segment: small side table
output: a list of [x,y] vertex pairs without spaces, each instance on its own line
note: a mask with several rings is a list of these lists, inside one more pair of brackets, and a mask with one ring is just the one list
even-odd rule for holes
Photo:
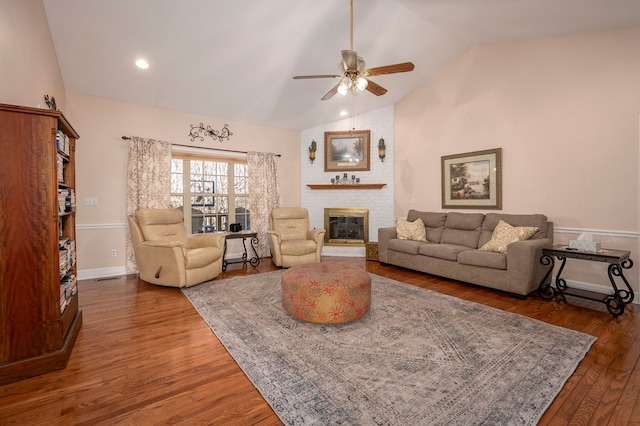
[[[615,317],[624,314],[625,306],[634,300],[634,293],[623,273],[623,269],[630,269],[633,265],[629,251],[621,250],[603,249],[597,252],[592,252],[570,249],[564,245],[555,245],[551,247],[542,249],[543,254],[540,260],[541,265],[550,266],[539,285],[538,293],[544,300],[551,300],[559,294],[566,301],[565,295],[572,296],[604,303],[611,314]],[[566,281],[561,276],[568,258],[608,263],[608,276],[613,290],[613,294],[604,294],[591,291],[572,288],[567,287]],[[554,257],[562,262],[555,280],[555,288],[547,280],[554,269]],[[625,287],[621,288],[616,284],[615,277],[619,277]]]
[[379,260],[378,249],[378,243],[376,242],[367,242],[366,244],[365,242],[366,254],[366,260],[370,260],[377,261]]
[[[222,270],[226,271],[228,265],[234,263],[243,263],[243,266],[247,261],[253,267],[259,266],[260,259],[257,253],[256,247],[259,241],[257,237],[257,232],[244,231],[234,233],[230,232],[226,234],[223,256]],[[227,240],[231,239],[242,239],[242,243],[244,251],[242,257],[242,258],[228,261],[226,258],[227,244]],[[253,252],[253,255],[249,260],[245,241],[250,237],[251,248]]]

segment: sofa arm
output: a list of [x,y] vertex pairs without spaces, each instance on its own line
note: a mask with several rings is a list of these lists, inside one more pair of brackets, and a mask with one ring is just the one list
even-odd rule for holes
[[201,234],[193,234],[188,236],[190,247],[194,248],[215,247],[223,250],[226,234],[222,233],[203,233]]
[[397,238],[396,227],[385,227],[378,229],[378,258],[381,263],[388,263],[389,240]]
[[512,243],[507,246],[507,271],[510,282],[515,282],[526,283],[526,287],[528,292],[534,291],[538,286],[546,270],[540,262],[542,254],[542,248],[551,247],[553,243],[552,239],[546,238],[542,239],[538,239],[522,241]]

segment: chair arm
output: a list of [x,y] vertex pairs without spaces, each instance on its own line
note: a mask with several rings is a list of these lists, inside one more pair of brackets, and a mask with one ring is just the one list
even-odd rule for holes
[[274,243],[278,244],[279,246],[282,242],[282,235],[276,231],[270,230],[268,231],[267,232],[267,236],[268,234],[270,240]]
[[226,238],[226,234],[222,233],[203,233],[201,234],[192,234],[188,236],[189,243],[191,248],[218,247],[216,248],[223,249],[224,247],[224,243]]
[[306,239],[308,240],[312,240],[317,244],[321,241],[323,241],[326,230],[324,229],[315,229],[307,231]]
[[186,245],[180,241],[144,241],[137,246],[140,247],[144,247],[165,248],[169,248],[180,247],[186,249]]
[[187,248],[184,243],[173,241],[166,242],[158,241],[147,241],[137,245],[134,249],[136,254],[136,259],[141,280],[156,284],[178,287],[185,286],[185,261]]

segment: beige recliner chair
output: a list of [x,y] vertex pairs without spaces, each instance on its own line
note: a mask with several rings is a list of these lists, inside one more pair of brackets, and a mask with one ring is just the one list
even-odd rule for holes
[[317,229],[309,230],[308,209],[295,207],[273,208],[270,217],[270,225],[271,229],[268,233],[272,259],[275,265],[286,268],[301,264],[321,262],[321,255],[326,229]]
[[183,222],[183,212],[176,209],[141,209],[128,218],[129,226],[140,278],[145,281],[159,285],[175,287],[187,287],[210,280],[218,276],[222,270],[222,259],[224,250],[225,234],[208,233],[188,235]]

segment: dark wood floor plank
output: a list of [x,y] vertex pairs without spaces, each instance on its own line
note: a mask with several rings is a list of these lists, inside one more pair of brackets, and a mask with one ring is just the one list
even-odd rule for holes
[[[282,423],[179,289],[158,287],[126,277],[114,280],[80,282],[80,306],[83,311],[84,323],[66,369],[0,387],[0,425],[39,425],[62,424],[86,425],[107,424],[156,424],[277,425]],[[637,305],[629,306],[626,313],[617,319],[608,314],[604,305],[582,300],[544,301],[535,294],[523,300],[495,291],[357,258],[333,257],[322,261],[352,264],[383,276],[427,289],[529,317],[596,336],[597,341],[540,420],[542,425],[579,424],[632,424],[640,415],[640,318]],[[256,268],[232,265],[218,279],[266,272],[278,269],[267,258]]]

